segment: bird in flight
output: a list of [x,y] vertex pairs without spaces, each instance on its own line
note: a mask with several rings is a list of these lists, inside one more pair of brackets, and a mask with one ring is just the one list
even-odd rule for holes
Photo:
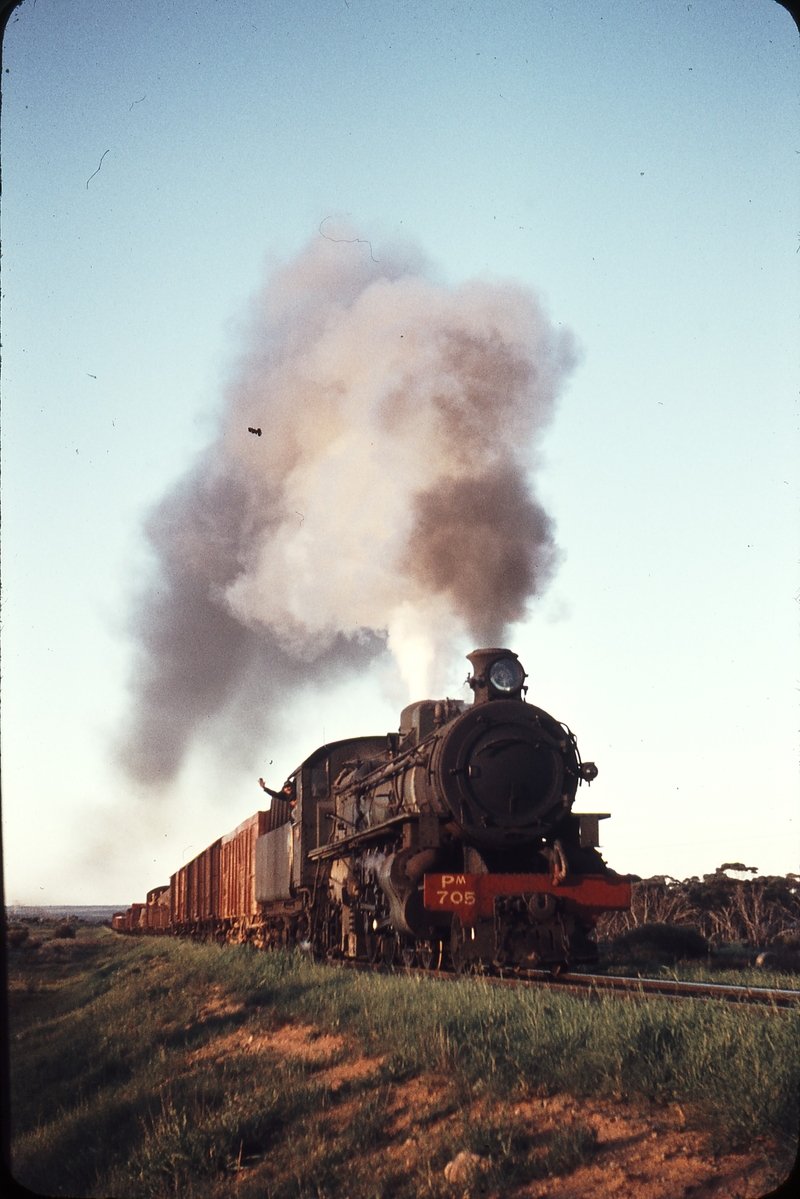
[[260,437],[262,434],[261,428],[248,427],[248,432],[256,435]]

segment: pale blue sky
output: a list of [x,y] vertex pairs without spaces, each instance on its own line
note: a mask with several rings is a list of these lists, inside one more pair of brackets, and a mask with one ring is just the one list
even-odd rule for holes
[[798,33],[789,15],[772,0],[408,3],[236,0],[194,3],[28,0],[12,15],[3,46],[3,802],[7,901],[56,903],[130,902],[260,805],[254,778],[267,770],[275,784],[323,739],[397,727],[397,686],[382,670],[295,702],[283,737],[255,748],[252,770],[196,752],[173,790],[154,801],[115,772],[108,749],[123,720],[133,650],[126,631],[131,596],[147,564],[141,521],[214,435],[223,392],[240,356],[250,300],[273,264],[297,254],[329,214],[345,215],[375,250],[402,236],[419,245],[440,281],[513,279],[537,293],[555,325],[572,329],[581,354],[542,446],[536,477],[565,558],[547,594],[508,639],[531,675],[529,698],[568,723],[601,773],[580,807],[614,813],[603,827],[605,857],[619,870],[686,876],[738,859],[772,873],[800,869],[797,803],[798,595],[797,543]]

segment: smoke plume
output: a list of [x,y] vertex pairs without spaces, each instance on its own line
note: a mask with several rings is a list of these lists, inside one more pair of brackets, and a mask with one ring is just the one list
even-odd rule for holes
[[454,651],[502,642],[506,625],[520,619],[553,572],[556,554],[551,521],[534,496],[529,476],[537,436],[551,418],[554,401],[573,360],[570,339],[552,328],[532,295],[520,286],[472,280],[452,288],[434,282],[416,254],[382,252],[380,261],[342,230],[340,240],[318,237],[292,262],[274,271],[254,305],[247,349],[227,394],[218,438],[151,515],[145,530],[156,557],[157,575],[139,601],[134,620],[139,649],[133,682],[133,716],[121,757],[133,776],[152,783],[172,778],[196,735],[227,740],[226,751],[245,749],[265,726],[274,704],[300,685],[339,676],[389,649],[414,699],[438,685]]

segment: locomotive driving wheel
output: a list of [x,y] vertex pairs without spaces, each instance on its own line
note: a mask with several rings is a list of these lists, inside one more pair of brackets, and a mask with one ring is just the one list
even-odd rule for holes
[[437,970],[441,969],[444,953],[444,946],[439,938],[425,939],[417,942],[417,958],[419,966],[426,970]]
[[310,933],[311,949],[315,958],[320,961],[329,960],[335,955],[336,949],[340,943],[340,917],[332,904],[326,903],[315,913]]
[[453,967],[455,973],[460,974],[467,972],[469,962],[469,949],[468,944],[469,930],[463,926],[458,916],[454,915],[452,920],[450,946],[450,954]]
[[450,955],[454,971],[459,974],[483,975],[486,971],[486,966],[478,955],[474,944],[476,933],[474,928],[470,926],[463,926],[459,918],[454,915],[451,930]]
[[397,935],[391,931],[387,931],[380,936],[380,959],[382,964],[386,967],[391,967],[394,963],[399,951],[399,941]]

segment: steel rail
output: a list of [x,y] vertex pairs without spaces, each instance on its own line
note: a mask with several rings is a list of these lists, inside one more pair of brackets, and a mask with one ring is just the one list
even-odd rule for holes
[[674,999],[710,1000],[730,1004],[754,1005],[776,1009],[790,1009],[796,1005],[800,1007],[800,990],[750,987],[727,984],[700,983],[676,980],[590,974],[566,974],[555,977],[545,970],[528,970],[505,976],[466,972],[461,974],[450,971],[340,959],[330,963],[348,968],[427,977],[437,981],[478,980],[489,985],[511,987],[542,987],[595,998],[604,992],[642,999],[652,996]]
[[548,972],[532,970],[520,975],[520,981],[566,989],[574,993],[615,992],[641,996],[656,995],[668,998],[710,999],[732,1004],[753,1004],[777,1007],[790,1007],[800,1004],[800,990],[755,987],[664,979],[592,974],[569,974],[553,977]]

